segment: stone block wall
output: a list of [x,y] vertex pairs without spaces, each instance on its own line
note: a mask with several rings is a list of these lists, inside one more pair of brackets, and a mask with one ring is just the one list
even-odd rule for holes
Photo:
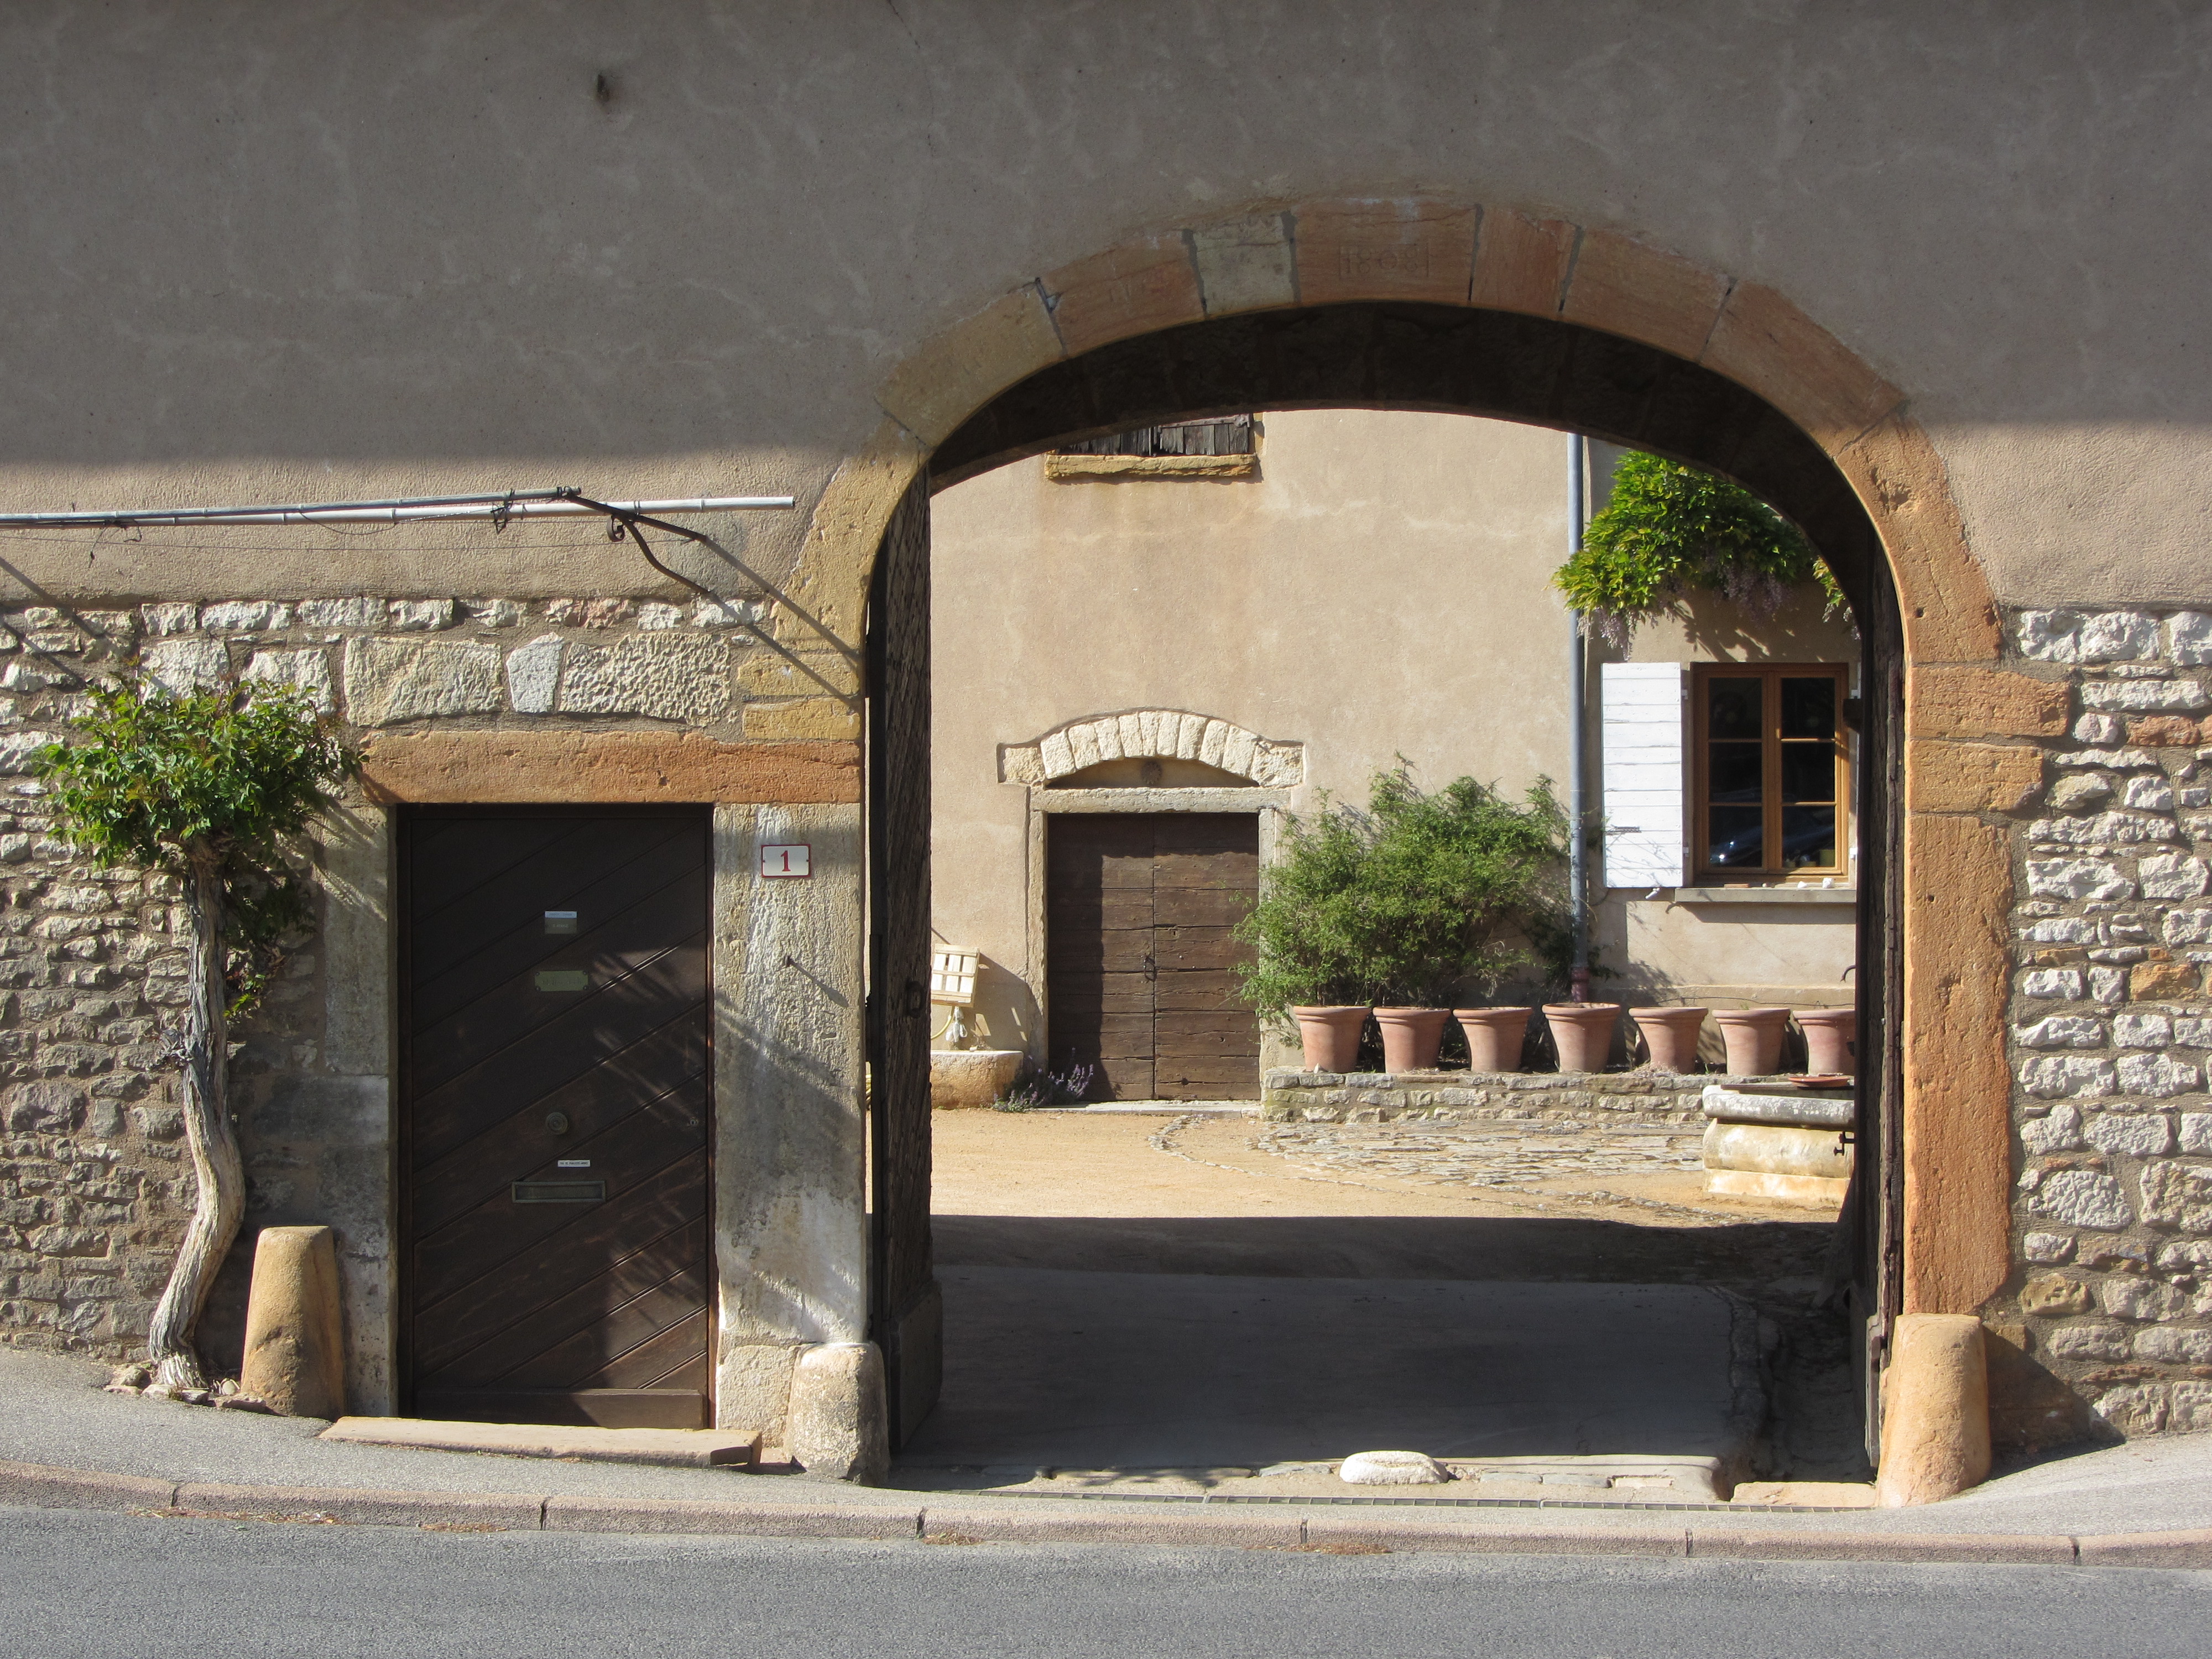
[[[298,685],[360,740],[420,730],[671,731],[730,741],[849,738],[856,726],[834,661],[769,648],[753,629],[763,609],[750,600],[673,605],[617,598],[468,599],[434,597],[169,604],[67,612],[39,606],[0,613],[0,1341],[120,1358],[138,1350],[195,1198],[173,1070],[163,1061],[160,1035],[186,999],[175,884],[129,871],[96,872],[52,838],[29,758],[86,708],[84,679],[137,654],[155,678],[180,690],[228,675]],[[236,1367],[252,1238],[263,1225],[325,1222],[337,1229],[349,1320],[361,1328],[389,1320],[392,1138],[383,812],[356,801],[312,850],[325,879],[321,929],[285,965],[261,1011],[234,1030],[233,1102],[249,1180],[246,1222],[200,1328],[204,1352],[218,1372]],[[359,1328],[349,1338],[355,1405],[378,1410],[391,1391],[388,1339]]]
[[[0,1340],[119,1358],[142,1340],[194,1200],[174,1073],[161,1062],[160,1027],[174,1020],[186,998],[176,884],[164,877],[94,870],[49,836],[41,787],[25,775],[31,756],[83,708],[82,673],[113,661],[136,624],[129,612],[92,613],[76,627],[50,609],[9,612],[0,630]],[[295,964],[277,994],[291,998],[311,964]]]
[[1273,1068],[1263,1073],[1261,1116],[1273,1121],[1376,1123],[1421,1121],[1445,1124],[1559,1119],[1599,1124],[1630,1119],[1702,1125],[1702,1091],[1719,1077],[1644,1072],[1616,1073],[1497,1073],[1449,1071],[1400,1073],[1334,1073]]
[[225,673],[301,686],[319,708],[365,731],[426,721],[530,727],[552,720],[674,723],[713,736],[850,736],[850,712],[833,702],[832,730],[793,731],[793,722],[822,724],[818,684],[778,674],[758,659],[787,667],[783,653],[766,651],[752,627],[763,615],[760,605],[736,600],[678,605],[622,599],[382,599],[365,597],[285,604],[266,601],[146,605],[131,619],[143,631],[144,665],[157,680],[179,688],[205,684]]
[[2009,619],[2019,667],[2069,684],[2073,717],[2068,736],[2044,742],[2042,786],[2009,819],[2016,869],[2010,1040],[2015,1137],[2014,1270],[2002,1305],[1984,1316],[2032,1362],[2031,1375],[2061,1384],[2017,1401],[2014,1440],[2061,1439],[2069,1406],[2084,1402],[2124,1435],[2212,1427],[2212,614],[2032,611]]

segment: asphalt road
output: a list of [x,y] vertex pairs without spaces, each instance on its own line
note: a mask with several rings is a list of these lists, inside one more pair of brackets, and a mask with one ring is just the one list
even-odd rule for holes
[[1779,1565],[1400,1554],[1358,1557],[1249,1552],[507,1534],[436,1534],[380,1528],[0,1509],[0,1652],[16,1659],[148,1655],[402,1659],[658,1659],[807,1655],[928,1656],[1226,1656],[1287,1659],[1510,1654],[1516,1659],[1848,1659],[1856,1655],[2155,1659],[2205,1652],[2212,1574],[2057,1568]]

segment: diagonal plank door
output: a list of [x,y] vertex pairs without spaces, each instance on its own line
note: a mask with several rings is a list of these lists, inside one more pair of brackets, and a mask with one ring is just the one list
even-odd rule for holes
[[1255,1098],[1259,1091],[1258,1024],[1237,994],[1237,966],[1252,957],[1230,931],[1257,897],[1257,818],[1247,814],[1054,814],[1048,830],[1048,957],[1050,1069],[1060,1073],[1079,1065],[1097,1067],[1094,1097],[1124,1100]]
[[402,858],[408,1368],[413,1410],[419,1417],[698,1428],[710,1422],[711,1279],[708,1218],[709,1030],[708,1017],[708,818],[702,809],[423,809],[409,820]]

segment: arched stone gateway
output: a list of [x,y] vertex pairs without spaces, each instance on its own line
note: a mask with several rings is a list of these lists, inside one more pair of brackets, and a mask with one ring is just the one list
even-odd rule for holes
[[1000,775],[1003,781],[1042,786],[1111,760],[1178,759],[1195,761],[1267,787],[1294,787],[1304,780],[1304,748],[1301,744],[1272,741],[1225,720],[1187,711],[1146,709],[1090,717],[1064,724],[1030,743],[1001,746]]
[[1868,836],[1861,868],[1862,1030],[1875,1034],[1865,1058],[1864,1186],[1857,1212],[1860,1286],[1877,1351],[1896,1315],[1980,1311],[2010,1273],[2008,1068],[2004,1037],[2011,878],[2007,831],[1993,816],[2018,805],[2022,741],[2063,734],[2067,703],[2051,686],[2002,666],[1999,622],[1936,455],[1900,392],[1777,291],[1711,270],[1639,240],[1516,208],[1411,198],[1323,201],[1159,231],[1032,278],[910,354],[878,390],[886,422],[834,481],[816,515],[809,568],[845,588],[859,582],[895,504],[924,473],[933,488],[1082,436],[1240,410],[1359,406],[1466,412],[1560,427],[1692,461],[1741,480],[1796,520],[1827,558],[1850,597],[1867,647],[1863,781]]

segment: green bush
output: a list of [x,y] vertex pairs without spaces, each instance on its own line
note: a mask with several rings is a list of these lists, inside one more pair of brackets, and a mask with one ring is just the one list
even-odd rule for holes
[[1450,1006],[1464,990],[1487,995],[1514,969],[1557,956],[1567,933],[1567,821],[1546,779],[1531,788],[1519,805],[1465,776],[1431,795],[1419,789],[1404,762],[1373,777],[1364,812],[1328,805],[1310,819],[1290,821],[1274,862],[1263,874],[1262,897],[1237,931],[1257,951],[1257,963],[1241,969],[1244,999],[1279,1025],[1291,1006],[1376,1003],[1401,1006]]
[[1831,572],[1796,527],[1749,491],[1711,472],[1651,454],[1631,451],[1616,465],[1613,500],[1589,525],[1581,549],[1554,573],[1554,584],[1584,617],[1592,633],[1625,648],[1633,628],[1694,590],[1716,591],[1760,614],[1771,615],[1789,588],[1814,580],[1821,585],[1831,616],[1847,608]]
[[35,758],[62,836],[103,866],[127,865],[170,872],[181,884],[187,992],[181,1027],[163,1035],[180,1073],[184,1123],[197,1197],[168,1280],[149,1319],[146,1351],[155,1369],[149,1392],[190,1397],[207,1385],[192,1334],[216,1273],[243,1218],[246,1180],[228,1099],[229,1021],[253,1006],[280,963],[288,940],[307,931],[312,918],[305,874],[287,845],[334,801],[330,791],[357,763],[295,690],[225,684],[218,689],[179,695],[131,680],[91,690],[92,712],[74,722],[76,741],[45,746]]
[[220,875],[220,914],[207,919],[225,946],[226,1018],[239,1018],[258,1001],[290,939],[307,932],[311,916],[303,873],[287,856],[285,844],[331,803],[329,791],[356,763],[295,689],[259,685],[176,694],[128,681],[116,687],[90,687],[91,712],[74,723],[76,741],[46,746],[33,763],[57,811],[58,834],[103,866],[131,865],[184,878],[191,904],[192,866],[205,861]]

